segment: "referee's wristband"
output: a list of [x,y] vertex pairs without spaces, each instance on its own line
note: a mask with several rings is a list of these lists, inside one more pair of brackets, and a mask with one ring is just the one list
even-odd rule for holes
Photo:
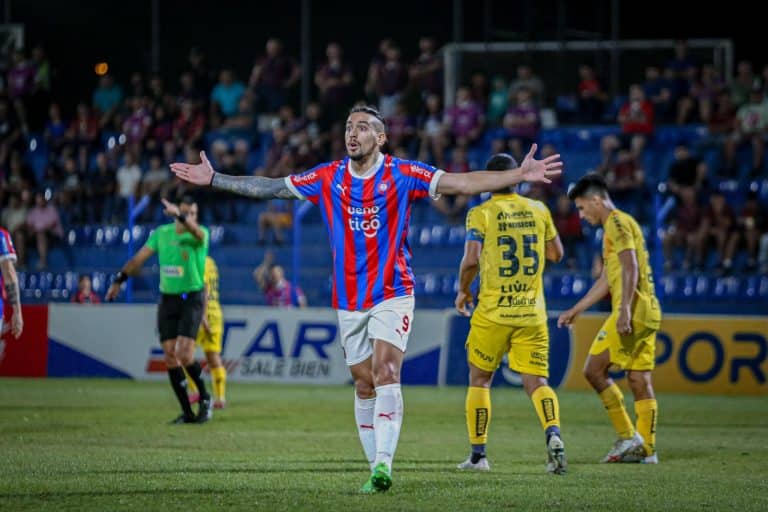
[[185,215],[180,213],[175,217],[180,223],[185,224],[186,224],[186,217]]
[[122,271],[120,271],[116,274],[115,281],[116,282],[120,284],[124,283],[128,279],[128,275]]

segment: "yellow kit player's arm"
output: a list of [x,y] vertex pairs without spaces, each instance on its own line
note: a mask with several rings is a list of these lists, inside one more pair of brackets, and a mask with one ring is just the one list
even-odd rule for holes
[[455,306],[460,315],[467,316],[471,316],[471,310],[474,306],[474,301],[470,287],[478,273],[479,267],[480,256],[482,248],[482,243],[474,240],[466,240],[464,254],[460,264],[459,275],[459,289],[455,301]]
[[207,315],[208,311],[209,293],[209,283],[205,282],[203,292],[203,308],[201,326],[206,332],[210,334],[211,330]]
[[609,291],[608,279],[604,268],[600,276],[595,282],[585,296],[581,299],[571,308],[560,315],[558,319],[558,327],[571,325],[577,316],[588,309],[607,295]]
[[547,260],[557,263],[561,261],[564,255],[564,251],[562,243],[558,234],[552,239],[547,241],[545,245],[545,253]]
[[622,289],[620,311],[618,312],[617,325],[617,330],[619,334],[629,334],[632,330],[631,324],[632,318],[631,307],[638,280],[638,264],[635,249],[627,249],[618,254],[621,267],[622,278]]

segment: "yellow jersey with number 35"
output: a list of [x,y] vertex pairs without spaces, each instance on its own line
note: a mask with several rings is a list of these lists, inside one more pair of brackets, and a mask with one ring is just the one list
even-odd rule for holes
[[628,214],[617,209],[613,209],[604,223],[603,250],[603,258],[609,286],[613,311],[618,312],[621,303],[622,289],[622,269],[618,254],[626,250],[635,250],[638,267],[638,278],[632,314],[633,322],[641,324],[652,329],[658,330],[661,320],[661,310],[655,292],[655,287],[649,261],[649,255],[641,228],[635,220]]
[[512,193],[508,194],[495,194],[488,200],[468,212],[466,223],[466,239],[482,242],[480,262],[480,287],[475,314],[497,324],[517,326],[545,325],[547,317],[542,278],[546,259],[545,243],[558,236],[549,209],[543,203]]

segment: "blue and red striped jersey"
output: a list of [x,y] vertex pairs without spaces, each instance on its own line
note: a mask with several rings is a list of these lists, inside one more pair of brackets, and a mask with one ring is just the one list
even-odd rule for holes
[[327,227],[332,252],[333,272],[332,306],[336,309],[355,311],[368,309],[385,300],[413,294],[414,278],[410,263],[411,251],[407,239],[412,201],[429,196],[437,197],[437,183],[442,172],[421,162],[403,160],[387,155],[381,155],[371,170],[363,176],[354,175],[349,168],[349,159],[322,164],[301,174],[287,176],[286,183],[298,198],[308,200],[320,207],[322,217]]
[[[11,237],[7,230],[1,227],[0,228],[0,261],[9,260],[15,262],[17,258],[15,249],[13,245]],[[3,281],[2,274],[0,274],[0,293],[0,319],[2,316],[2,310],[4,304],[5,294],[4,282]]]

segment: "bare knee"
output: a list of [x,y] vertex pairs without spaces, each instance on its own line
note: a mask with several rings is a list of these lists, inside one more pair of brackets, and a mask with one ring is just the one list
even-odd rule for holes
[[526,393],[529,397],[539,388],[543,386],[547,386],[548,382],[546,378],[542,376],[531,375],[527,374],[522,374],[522,381],[523,387]]
[[355,390],[357,397],[362,399],[366,399],[375,397],[375,389],[372,381],[368,379],[359,378],[354,381]]
[[470,387],[486,388],[490,388],[494,372],[490,372],[483,370],[479,369],[470,363],[469,382]]
[[651,399],[655,397],[652,385],[650,371],[627,371],[627,377],[628,383],[635,399],[636,400]]
[[175,348],[171,345],[170,347],[164,348],[164,361],[167,368],[173,368],[179,366],[179,362],[177,358]]
[[374,365],[373,370],[373,381],[376,387],[391,384],[399,383],[400,379],[400,374],[398,369],[394,363],[387,361]]
[[583,370],[583,374],[586,379],[593,388],[594,389],[599,392],[603,390],[611,384],[606,371],[601,367],[591,364],[588,361]]

